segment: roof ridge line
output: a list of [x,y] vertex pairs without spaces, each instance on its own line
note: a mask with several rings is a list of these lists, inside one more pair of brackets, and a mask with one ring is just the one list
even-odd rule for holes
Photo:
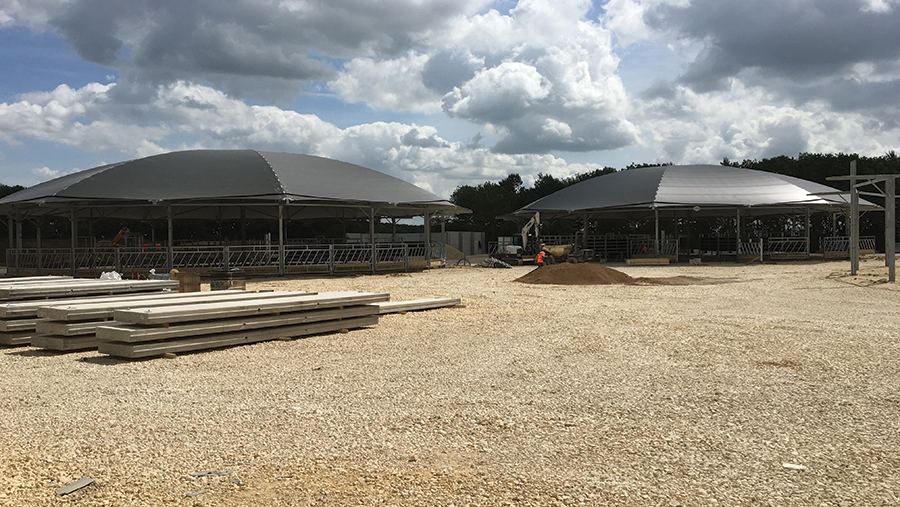
[[253,149],[252,151],[262,158],[266,164],[269,168],[277,183],[280,191],[281,196],[286,194],[285,188],[278,174],[274,169],[269,161],[261,151]]

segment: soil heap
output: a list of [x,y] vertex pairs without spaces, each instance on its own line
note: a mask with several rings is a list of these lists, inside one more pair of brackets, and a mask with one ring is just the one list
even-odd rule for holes
[[514,280],[521,283],[567,285],[601,285],[624,284],[633,284],[638,283],[636,279],[622,272],[598,264],[584,263],[575,264],[569,263],[561,263],[537,268],[525,275]]

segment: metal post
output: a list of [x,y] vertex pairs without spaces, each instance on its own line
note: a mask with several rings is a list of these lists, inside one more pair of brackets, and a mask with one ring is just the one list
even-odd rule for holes
[[660,234],[658,208],[654,206],[655,227],[654,250],[654,256],[658,258],[660,254],[660,249],[659,232]]
[[329,244],[329,257],[328,261],[329,273],[333,275],[335,272],[335,260],[334,243]]
[[40,276],[42,275],[42,257],[41,234],[41,219],[35,219],[36,227],[36,239],[37,261],[36,265],[37,275]]
[[895,233],[896,208],[895,197],[895,178],[889,176],[885,181],[885,192],[886,196],[885,205],[885,259],[889,274],[889,281],[894,283],[895,279],[896,249],[895,242],[896,238]]
[[16,229],[16,261],[15,265],[16,275],[19,275],[19,271],[21,262],[22,248],[22,219],[21,214],[16,214],[16,221],[15,225]]
[[426,268],[431,268],[431,226],[430,222],[431,218],[431,214],[426,212],[425,217],[424,227],[425,237],[425,262]]
[[409,270],[409,255],[408,244],[404,242],[403,247],[404,271],[408,272]]
[[6,261],[7,273],[11,274],[11,268],[12,266],[10,253],[15,249],[14,240],[14,218],[12,214],[7,215],[8,237],[8,248],[6,251]]
[[805,222],[806,244],[806,259],[809,260],[810,258],[810,244],[811,236],[810,231],[811,223],[810,214],[810,210],[809,207],[805,208]]
[[851,228],[850,248],[851,272],[851,276],[856,276],[859,266],[859,192],[856,186],[857,181],[855,177],[857,174],[857,160],[850,161],[850,172],[851,178],[850,182],[851,202],[850,222]]
[[279,202],[278,211],[278,252],[279,262],[278,275],[284,275],[286,271],[284,243],[284,223],[283,218],[284,204]]
[[369,226],[371,245],[371,259],[372,273],[375,274],[377,269],[377,242],[375,228],[375,212],[374,208],[369,207]]
[[71,256],[71,275],[74,276],[77,274],[76,257],[77,231],[77,221],[76,210],[73,208],[70,215],[71,233],[71,248],[70,252]]
[[173,209],[171,204],[166,204],[167,220],[167,251],[166,258],[167,270],[170,271],[174,268],[174,218]]
[[736,211],[736,261],[740,262],[740,256],[741,234],[741,230],[740,210],[739,207]]
[[445,229],[446,217],[441,217],[441,250],[442,252],[441,263],[442,268],[446,259],[446,231]]

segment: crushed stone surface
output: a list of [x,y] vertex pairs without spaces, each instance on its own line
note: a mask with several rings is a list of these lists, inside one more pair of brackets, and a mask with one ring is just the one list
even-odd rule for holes
[[[377,327],[140,361],[118,360],[94,352],[54,353],[28,347],[0,349],[0,506],[258,505],[653,506],[733,505],[812,506],[899,505],[900,495],[900,284],[887,283],[883,259],[864,260],[857,277],[850,277],[848,261],[611,267],[635,279],[726,280],[730,283],[551,285],[515,283],[535,268],[494,269],[458,267],[395,275],[249,280],[248,289],[361,290],[391,293],[392,300],[460,296],[465,306],[384,316]],[[85,476],[96,481],[63,497],[55,491]]]

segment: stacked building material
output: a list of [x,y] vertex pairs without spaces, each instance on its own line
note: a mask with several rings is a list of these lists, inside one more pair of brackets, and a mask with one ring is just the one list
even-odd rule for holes
[[115,310],[204,303],[211,303],[221,301],[242,301],[271,300],[281,297],[289,297],[315,293],[303,292],[260,293],[247,291],[220,291],[218,292],[166,293],[148,294],[126,298],[118,297],[95,300],[70,300],[60,303],[45,301],[37,310],[36,333],[31,340],[31,346],[60,351],[67,351],[97,348],[98,344],[96,330],[99,326],[110,324]]
[[271,298],[252,301],[225,301],[122,310],[114,310],[114,324],[101,326],[96,329],[99,353],[128,358],[137,358],[208,349],[282,338],[288,338],[353,329],[377,324],[379,308],[373,304],[389,300],[389,294],[351,291],[340,291],[278,298],[273,292]]
[[395,313],[405,313],[409,311],[416,311],[434,309],[461,305],[461,299],[457,298],[436,298],[430,298],[402,301],[393,301],[377,303],[380,315]]
[[30,277],[0,280],[0,344],[13,346],[28,345],[36,332],[37,312],[38,307],[52,302],[57,304],[77,299],[83,301],[87,299],[95,299],[100,295],[112,295],[119,300],[124,300],[134,294],[177,290],[179,282],[167,280],[124,280],[116,281],[92,279],[78,279],[67,277]]

